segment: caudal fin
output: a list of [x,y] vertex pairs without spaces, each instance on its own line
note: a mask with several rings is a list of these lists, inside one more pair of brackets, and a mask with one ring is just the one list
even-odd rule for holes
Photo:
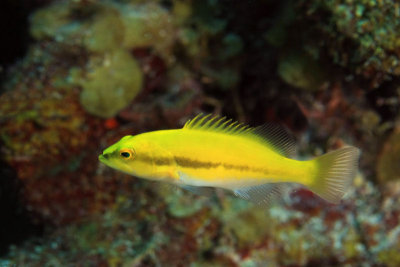
[[317,172],[314,180],[310,187],[312,191],[324,199],[335,204],[339,203],[352,181],[352,180],[356,174],[358,167],[358,159],[360,154],[360,150],[354,147],[348,146],[323,155],[313,160],[317,162]]

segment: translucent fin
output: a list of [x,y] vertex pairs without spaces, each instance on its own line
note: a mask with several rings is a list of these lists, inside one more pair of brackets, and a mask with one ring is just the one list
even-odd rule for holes
[[195,186],[183,185],[179,185],[179,187],[180,187],[195,194],[205,196],[210,197],[214,195],[215,189],[211,187],[201,187]]
[[296,144],[295,139],[288,131],[288,130],[278,125],[271,123],[267,123],[252,129],[251,133],[267,141],[270,146],[272,146],[275,151],[285,156],[289,157],[293,157],[296,153]]
[[258,127],[252,128],[247,125],[227,119],[223,117],[207,115],[200,114],[193,119],[187,121],[183,128],[184,129],[193,129],[197,130],[217,132],[232,135],[237,135],[245,138],[249,138],[266,146],[280,154],[289,157],[293,157],[296,152],[294,137],[285,129],[275,124],[268,123]]
[[233,191],[236,196],[252,202],[258,205],[261,205],[267,207],[276,202],[283,200],[283,196],[287,191],[289,187],[286,183],[270,183],[262,185],[249,187],[240,188],[233,190]]
[[326,154],[314,159],[318,165],[318,171],[313,183],[310,187],[312,191],[324,199],[335,204],[339,203],[352,181],[358,168],[358,161],[360,153],[360,149],[349,146]]

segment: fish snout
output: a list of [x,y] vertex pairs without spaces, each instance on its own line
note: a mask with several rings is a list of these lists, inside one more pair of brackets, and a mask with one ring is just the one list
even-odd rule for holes
[[101,162],[104,162],[109,159],[110,154],[109,153],[103,154],[105,153],[101,154],[100,153],[99,157],[98,157]]

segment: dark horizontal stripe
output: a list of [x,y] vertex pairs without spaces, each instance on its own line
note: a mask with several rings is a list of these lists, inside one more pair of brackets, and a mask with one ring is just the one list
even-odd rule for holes
[[154,158],[154,163],[159,166],[167,165],[171,165],[171,159],[169,158]]
[[254,169],[256,168],[250,168],[249,166],[245,165],[239,165],[227,164],[223,164],[224,168],[229,169],[235,169],[241,171],[248,171]]
[[229,169],[238,170],[243,172],[247,171],[254,172],[260,172],[264,173],[267,171],[261,168],[252,167],[245,165],[236,165],[227,163],[223,163],[205,162],[196,160],[192,160],[188,158],[179,157],[175,157],[175,160],[178,165],[182,167],[193,168],[205,168],[207,169],[216,168],[222,165],[225,169]]
[[[216,162],[204,161],[195,160],[185,157],[174,157],[176,164],[182,167],[188,168],[192,168],[197,169],[195,168],[209,169],[216,168],[220,166],[226,169],[236,170],[244,172],[246,171],[253,172],[259,172],[266,173],[266,170],[262,168],[251,167],[246,165],[237,165],[226,163],[220,163]],[[148,155],[139,155],[136,159],[144,162],[150,164],[154,164],[158,166],[165,166],[173,164],[172,158],[164,157],[151,157]]]
[[171,158],[163,157],[152,157],[148,155],[143,154],[141,155],[136,157],[136,160],[144,162],[149,164],[153,164],[153,163],[159,166],[162,166],[171,165],[172,160]]
[[221,163],[205,162],[204,162],[183,157],[175,157],[175,160],[178,165],[183,167],[198,168],[207,168],[205,169],[215,168],[221,165]]

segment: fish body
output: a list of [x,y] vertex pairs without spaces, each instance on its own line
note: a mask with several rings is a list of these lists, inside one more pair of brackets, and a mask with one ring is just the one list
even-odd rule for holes
[[232,123],[224,118],[205,116],[198,116],[192,120],[188,121],[182,129],[164,130],[145,133],[134,136],[127,136],[105,150],[99,157],[100,161],[111,167],[142,178],[173,183],[195,192],[206,192],[208,188],[217,187],[233,191],[235,195],[257,203],[269,202],[273,197],[279,197],[283,188],[290,184],[300,184],[307,187],[323,198],[334,203],[338,203],[342,197],[348,185],[355,174],[359,152],[357,148],[347,147],[324,155],[315,159],[306,161],[299,161],[289,157],[293,152],[293,140],[287,132],[276,126],[266,125],[254,128],[236,123]]

